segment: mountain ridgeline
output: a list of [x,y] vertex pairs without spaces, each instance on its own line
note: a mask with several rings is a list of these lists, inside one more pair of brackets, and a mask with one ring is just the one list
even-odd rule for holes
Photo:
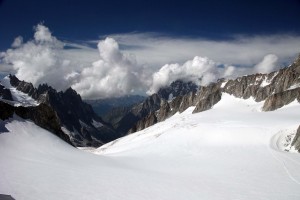
[[171,101],[180,96],[184,96],[192,92],[196,92],[198,87],[198,86],[191,82],[184,82],[179,80],[174,82],[170,86],[162,88],[156,93],[150,96],[140,103],[135,105],[120,118],[112,123],[112,125],[116,130],[119,133],[123,135],[137,131],[135,127],[142,123],[145,123],[138,130],[145,128],[157,122],[156,118],[148,118],[146,117],[151,116],[162,107],[164,101]]
[[[128,131],[129,134],[146,128],[171,116],[177,112],[182,112],[193,105],[195,107],[193,113],[201,112],[211,108],[222,99],[222,93],[227,93],[236,97],[244,99],[252,98],[257,102],[265,101],[261,111],[272,111],[277,109],[294,101],[300,102],[300,55],[290,66],[268,74],[256,74],[239,77],[233,80],[229,80],[221,79],[206,86],[201,86],[198,88],[190,87],[192,90],[187,90],[182,94],[175,93],[169,88],[175,85],[174,84],[167,88],[163,88],[156,94],[149,97],[141,104],[132,108],[131,112],[121,120],[118,128],[122,127],[122,131]],[[292,143],[299,152],[300,150],[300,126]],[[132,120],[132,125],[130,129],[121,124],[126,121],[126,117]],[[184,84],[183,82],[177,81],[176,85]],[[171,94],[172,99],[168,98]]]
[[[98,146],[111,141],[119,137],[119,135],[107,124],[99,117],[94,112],[92,108],[89,104],[83,102],[79,94],[77,94],[71,87],[64,92],[58,92],[54,89],[46,84],[41,85],[37,88],[33,87],[33,85],[24,81],[20,81],[16,76],[9,76],[11,86],[24,93],[36,100],[40,104],[37,106],[32,106],[28,107],[20,106],[13,109],[8,106],[5,107],[7,111],[18,111],[14,112],[23,118],[33,120],[36,124],[53,132],[66,141],[75,146]],[[1,98],[9,101],[13,100],[8,89],[2,88],[0,91]],[[4,119],[12,116],[11,114],[1,117]],[[44,117],[49,120],[43,120],[39,123],[39,119]],[[56,125],[49,126],[51,120]],[[8,104],[5,101],[1,104]],[[18,112],[21,108],[22,112]]]
[[247,99],[252,97],[256,102],[265,101],[262,110],[265,111],[270,111],[275,110],[296,100],[300,101],[300,57],[290,66],[268,74],[256,74],[239,77],[233,80],[229,80],[221,79],[206,86],[202,86],[198,87],[192,83],[185,83],[181,81],[174,82],[168,87],[160,89],[157,93],[150,96],[142,103],[132,108],[130,112],[121,119],[114,127],[123,134],[136,132],[164,120],[177,112],[182,112],[189,107],[194,106],[194,113],[205,111],[213,107],[216,103],[220,101],[222,97],[222,93],[227,93],[239,98]]
[[[125,135],[144,129],[156,123],[164,120],[178,112],[182,112],[189,107],[194,107],[193,113],[201,112],[210,109],[222,99],[222,94],[225,93],[244,99],[252,98],[257,102],[263,102],[262,111],[272,111],[290,103],[295,101],[300,102],[300,55],[290,66],[268,74],[256,74],[244,76],[231,80],[220,79],[217,81],[206,86],[198,86],[191,82],[186,82],[178,80],[172,83],[170,86],[162,88],[156,93],[148,97],[141,102],[136,104],[131,103],[130,106],[126,106],[114,108],[106,114],[106,122],[101,119],[94,111],[90,105],[82,101],[81,97],[74,90],[70,88],[63,92],[58,92],[46,84],[41,85],[35,89],[32,84],[27,82],[21,81],[14,76],[10,76],[10,84],[18,90],[29,95],[40,104],[35,107],[13,107],[8,103],[14,99],[9,89],[0,84],[1,108],[6,112],[2,112],[0,116],[2,120],[10,117],[15,113],[23,118],[32,120],[38,125],[53,132],[66,141],[75,146],[99,146]],[[293,146],[300,152],[300,127],[292,142]],[[100,109],[101,102],[93,101],[92,104]],[[136,98],[136,103],[143,99]],[[113,102],[104,102],[108,104]]]
[[94,100],[85,100],[85,102],[91,105],[95,112],[97,114],[106,122],[114,125],[118,123],[122,118],[130,112],[131,108],[138,104],[142,102],[146,99],[146,97],[137,95],[127,95],[129,96],[125,96],[117,98],[110,98]]

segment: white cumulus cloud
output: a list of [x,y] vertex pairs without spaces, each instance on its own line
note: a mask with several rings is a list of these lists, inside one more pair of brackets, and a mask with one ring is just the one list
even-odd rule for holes
[[20,47],[22,45],[23,41],[23,37],[22,36],[18,36],[18,38],[17,36],[11,46],[14,48]]
[[34,37],[35,41],[40,42],[57,42],[57,39],[56,38],[52,36],[52,34],[48,28],[49,27],[47,27],[42,24],[38,24],[38,25],[34,27],[35,32]]
[[64,90],[71,86],[85,99],[94,99],[110,97],[116,97],[131,94],[151,94],[177,80],[192,81],[200,85],[205,85],[220,78],[231,78],[256,72],[267,73],[277,69],[281,65],[291,61],[296,54],[300,52],[300,37],[284,35],[279,36],[259,36],[249,37],[243,36],[224,41],[216,41],[201,39],[178,38],[162,36],[155,34],[130,34],[116,35],[97,41],[97,48],[84,43],[78,43],[62,41],[53,36],[50,30],[44,24],[38,24],[34,29],[33,39],[25,42],[20,35],[13,41],[12,48],[0,53],[0,72],[15,73],[19,79],[34,83],[35,87],[45,82],[58,90]]
[[175,64],[167,64],[160,68],[158,71],[153,74],[153,78],[151,87],[147,93],[150,94],[157,92],[161,88],[169,85],[173,82],[177,80],[188,81],[192,81],[200,85],[205,85],[213,81],[217,78],[217,74],[218,72],[216,63],[206,57],[201,57],[197,56],[193,59],[188,61],[181,65],[177,63]]
[[256,65],[254,67],[255,72],[264,73],[269,73],[276,70],[279,66],[278,65],[278,57],[276,55],[272,54],[267,54],[269,55],[264,56],[263,60]]
[[[62,90],[69,86],[68,82],[65,81],[63,77],[67,74],[72,73],[71,61],[67,60],[60,53],[63,49],[63,43],[54,38],[48,28],[43,25],[38,24],[35,29],[34,39],[23,44],[24,43],[15,42],[20,40],[20,37],[16,38],[13,46],[16,48],[10,49],[3,53],[3,61],[8,64],[12,67],[11,71],[15,71],[17,77],[23,80],[31,82],[36,86],[43,83],[47,83],[59,90]],[[18,43],[18,45],[14,44]]]
[[91,99],[94,99],[106,97],[122,96],[128,94],[136,92],[143,88],[143,83],[140,78],[141,69],[136,63],[135,59],[132,57],[124,54],[120,52],[118,43],[114,39],[110,38],[106,38],[105,40],[99,42],[98,46],[100,58],[98,61],[93,62],[91,66],[83,69],[80,75],[80,78],[78,82],[72,85],[73,88],[83,96],[87,96]]

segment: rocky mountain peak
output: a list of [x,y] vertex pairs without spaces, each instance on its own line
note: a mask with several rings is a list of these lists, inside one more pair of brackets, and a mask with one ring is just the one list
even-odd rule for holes
[[[212,83],[206,86],[201,86],[198,90],[194,87],[189,85],[185,86],[182,82],[178,81],[173,83],[168,87],[160,89],[157,94],[161,99],[160,108],[155,111],[150,112],[143,118],[139,120],[136,124],[129,132],[141,130],[158,122],[164,120],[177,112],[182,112],[189,107],[194,106],[195,108],[193,113],[201,112],[211,108],[222,99],[222,93],[227,93],[236,97],[245,99],[252,98],[257,102],[264,101],[264,104],[262,108],[263,111],[270,111],[275,110],[296,100],[296,101],[300,102],[300,55],[290,66],[268,74],[263,74],[259,73],[240,77],[231,80],[219,79],[216,83]],[[176,94],[175,98],[170,99],[169,94]],[[180,93],[181,88],[182,89],[189,92]],[[191,91],[184,89],[191,88]]]
[[[99,146],[104,143],[111,141],[119,137],[119,135],[111,128],[109,124],[105,123],[100,117],[95,114],[91,106],[87,103],[83,102],[80,96],[76,91],[69,87],[65,92],[58,92],[50,86],[46,84],[39,85],[37,89],[30,83],[24,81],[20,81],[16,76],[10,75],[9,77],[11,85],[18,90],[26,94],[41,104],[45,105],[52,109],[55,114],[52,116],[56,116],[59,126],[62,127],[61,131],[69,138],[73,145],[78,146]],[[46,115],[48,113],[43,113]]]
[[190,81],[191,82],[186,82],[179,80],[172,82],[169,86],[159,89],[159,91],[157,93],[159,97],[166,100],[170,100],[178,96],[182,96],[187,94],[191,92],[196,92],[198,88],[198,86],[194,83]]

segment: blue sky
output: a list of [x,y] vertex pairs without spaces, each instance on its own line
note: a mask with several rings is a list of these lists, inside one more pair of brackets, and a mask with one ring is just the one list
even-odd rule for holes
[[219,78],[230,78],[253,73],[267,73],[289,65],[300,52],[300,0],[245,1],[231,0],[165,1],[109,0],[105,1],[101,0],[53,0],[49,1],[31,0],[0,0],[0,75],[9,73],[16,74],[20,79],[31,82],[36,86],[42,83],[46,83],[61,91],[69,87],[73,88],[86,99],[94,99],[110,97],[116,97],[131,94],[150,94],[178,79],[196,82],[200,85],[204,85]]
[[87,40],[99,38],[99,36],[119,33],[138,32],[157,32],[171,35],[189,37],[202,37],[216,39],[230,38],[234,34],[262,34],[287,33],[300,34],[300,0],[278,0],[266,1],[256,0],[252,1],[230,0],[199,0],[195,1],[157,0],[148,1],[134,0],[55,0],[48,1],[32,0],[1,0],[0,11],[0,28],[1,32],[0,43],[2,50],[8,48],[15,37],[21,35],[25,38],[31,37],[32,33],[32,27],[38,23],[43,22],[47,25],[58,38],[72,40]]

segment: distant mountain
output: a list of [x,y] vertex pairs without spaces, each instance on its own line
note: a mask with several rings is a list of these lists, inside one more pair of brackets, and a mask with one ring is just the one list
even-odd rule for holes
[[[231,80],[221,79],[206,86],[197,86],[191,82],[175,81],[170,86],[162,88],[156,93],[143,100],[143,97],[135,96],[129,96],[122,99],[110,99],[88,102],[100,110],[109,107],[110,111],[105,114],[105,119],[113,125],[107,123],[95,113],[90,105],[82,101],[81,97],[74,90],[70,88],[64,92],[57,92],[52,88],[44,84],[35,89],[31,84],[19,80],[14,76],[7,77],[1,82],[0,89],[0,95],[3,107],[8,110],[2,111],[0,116],[2,120],[15,113],[24,118],[30,119],[40,126],[52,131],[61,137],[68,136],[69,142],[76,146],[98,146],[128,134],[141,130],[166,119],[178,112],[180,113],[184,111],[189,107],[193,107],[193,113],[201,112],[210,109],[221,100],[224,93],[232,95],[237,98],[246,99],[252,98],[257,102],[263,102],[262,111],[272,111],[294,102],[300,102],[300,55],[290,66],[268,74],[256,74],[244,76]],[[300,135],[299,129],[292,143],[295,149],[300,151]]]
[[[151,113],[154,113],[161,108],[161,103],[165,101],[170,101],[175,98],[181,96],[197,91],[198,86],[191,82],[186,82],[178,80],[174,82],[169,86],[162,88],[157,93],[152,95],[148,97],[142,102],[134,106],[121,118],[113,124],[114,128],[120,133],[125,135],[129,132],[135,132],[135,127],[138,122],[142,120],[146,117]],[[153,119],[153,122],[146,122],[148,125],[156,123],[156,119]]]
[[[290,66],[268,74],[256,74],[244,76],[231,80],[221,79],[206,86],[201,86],[197,89],[194,87],[183,87],[183,83],[179,81],[172,83],[170,87],[163,88],[157,93],[149,97],[142,103],[136,106],[126,115],[120,120],[119,124],[116,128],[124,134],[130,133],[144,129],[173,115],[177,112],[182,112],[189,107],[194,106],[194,113],[201,112],[212,108],[215,104],[221,100],[223,92],[239,98],[245,99],[252,98],[258,102],[264,101],[262,111],[273,111],[296,100],[296,101],[300,102],[300,55]],[[294,140],[294,142],[300,151],[300,133],[298,133]],[[174,90],[177,88],[188,88],[183,94],[180,89]]]
[[119,108],[126,108],[131,107],[136,104],[142,102],[146,97],[138,95],[127,95],[127,96],[111,98],[100,99],[96,100],[86,100],[84,101],[92,106],[94,110],[99,116],[104,117],[108,114],[111,113],[112,109]]
[[[3,104],[8,104],[14,107],[30,107],[32,110],[35,105],[38,109],[42,105],[50,109],[54,113],[53,116],[57,122],[56,129],[58,125],[60,128],[59,134],[63,133],[63,138],[64,140],[66,135],[74,146],[101,146],[99,145],[109,142],[121,136],[116,133],[110,125],[106,123],[95,113],[90,105],[82,101],[81,97],[71,87],[64,92],[58,92],[54,89],[46,84],[41,85],[37,88],[34,88],[32,84],[20,80],[15,76],[10,75],[1,81],[0,92]],[[47,126],[47,121],[44,121],[45,124],[40,124],[36,122],[40,119],[27,117],[41,126]],[[41,116],[47,116],[47,111],[39,110]]]
[[164,87],[159,89],[159,90],[157,93],[159,97],[165,100],[172,100],[177,97],[185,95],[191,92],[196,92],[198,88],[198,87],[195,83],[191,82],[186,82],[178,80],[171,83],[170,86]]

